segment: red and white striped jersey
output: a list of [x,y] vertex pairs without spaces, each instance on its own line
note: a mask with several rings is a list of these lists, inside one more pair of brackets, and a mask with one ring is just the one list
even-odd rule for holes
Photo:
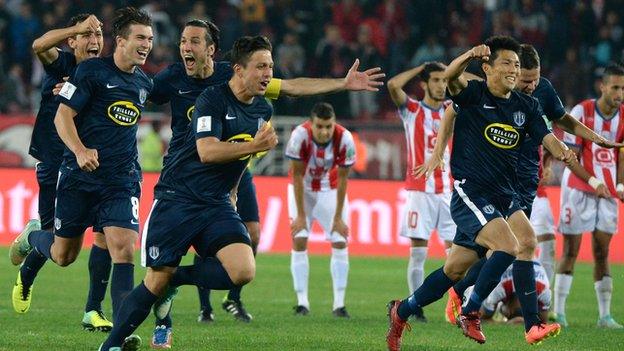
[[543,162],[544,158],[543,153],[543,146],[540,145],[538,149],[539,159],[540,161],[538,171],[539,183],[537,189],[536,196],[539,197],[547,197],[546,188],[542,183],[542,180],[544,176],[544,171]]
[[412,173],[412,168],[416,166],[421,165],[430,158],[436,141],[441,119],[443,116],[447,103],[443,104],[440,109],[434,110],[422,102],[407,97],[406,104],[398,108],[398,113],[403,122],[405,132],[407,149],[406,189],[431,193],[442,193],[451,192],[453,182],[450,172],[450,153],[448,148],[444,152],[445,168],[445,172],[438,169],[435,170],[433,175],[426,179],[423,177],[416,178]]
[[[608,149],[576,136],[566,133],[564,136],[564,142],[580,147],[581,151],[580,158],[580,163],[587,171],[605,184],[614,197],[616,194],[615,185],[617,181],[617,177],[618,149]],[[571,115],[596,133],[609,140],[620,142],[624,139],[624,105],[621,105],[619,109],[614,116],[608,119],[602,116],[597,109],[595,99],[592,99],[583,101],[574,107],[570,113]],[[563,175],[562,184],[581,191],[593,193],[595,191],[589,185],[572,173],[566,168]]]
[[310,191],[325,191],[337,188],[337,167],[349,167],[353,165],[356,157],[354,140],[351,133],[339,124],[336,124],[333,136],[331,141],[325,145],[320,145],[313,141],[312,126],[310,120],[296,127],[292,133],[286,148],[286,156],[291,159],[303,161],[306,165],[306,169],[304,177],[304,189]]
[[[515,288],[513,282],[513,265],[510,265],[508,269],[502,274],[500,282],[483,303],[483,307],[491,311],[495,310],[496,306],[500,302],[507,302],[515,295]],[[551,294],[549,282],[547,275],[543,267],[539,263],[534,261],[534,266],[536,285],[536,291],[538,302],[538,307],[540,311],[545,311],[549,309],[551,302]]]

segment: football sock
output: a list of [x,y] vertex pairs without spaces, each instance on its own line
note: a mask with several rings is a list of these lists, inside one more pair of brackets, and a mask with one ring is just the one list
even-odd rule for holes
[[156,318],[155,326],[157,327],[160,326],[164,326],[168,328],[171,328],[172,326],[172,320],[169,312],[163,319]]
[[333,285],[333,293],[334,297],[333,306],[333,310],[345,306],[345,295],[347,284],[349,267],[348,252],[347,248],[342,249],[332,248],[332,253],[330,261],[330,268]]
[[308,293],[309,264],[307,250],[302,251],[291,251],[291,272],[293,280],[294,289],[297,295],[298,305],[304,306],[309,308]]
[[463,298],[465,290],[469,287],[475,285],[480,273],[483,266],[488,259],[484,257],[472,265],[464,277],[453,286],[453,288],[458,295]]
[[421,308],[440,299],[444,294],[454,283],[444,272],[442,267],[429,274],[426,278],[423,283],[411,296],[406,299],[402,300],[398,308],[398,314],[401,319],[406,320],[408,319],[410,315],[420,313]]
[[529,331],[532,326],[537,325],[541,323],[538,310],[538,302],[535,277],[534,263],[532,261],[518,260],[514,260],[512,268],[513,282],[518,300],[519,300],[525,326],[525,331]]
[[477,311],[479,310],[484,299],[487,298],[492,291],[500,281],[501,276],[504,272],[515,259],[515,257],[503,251],[494,251],[490,257],[483,266],[475,284],[467,304],[462,309],[462,314],[466,314]]
[[408,262],[407,275],[409,293],[412,294],[416,289],[422,285],[424,278],[424,266],[425,260],[427,256],[428,248],[426,247],[410,247],[410,257]]
[[146,288],[142,281],[138,286],[131,291],[124,301],[119,312],[118,319],[115,320],[114,326],[108,337],[100,349],[107,350],[112,347],[120,347],[126,337],[132,334],[137,328],[148,316],[151,308],[158,298]]
[[555,275],[555,289],[554,287],[555,295],[554,312],[559,315],[565,315],[565,311],[566,299],[569,294],[573,279],[573,276],[568,274],[559,274],[559,273]]
[[36,250],[42,255],[46,257],[47,259],[51,259],[51,247],[54,242],[54,234],[48,231],[38,230],[39,231],[34,231],[29,234],[28,239],[29,244]]
[[48,259],[44,256],[39,253],[37,249],[33,249],[25,259],[24,262],[20,268],[20,274],[22,283],[25,291],[32,285],[38,273]]
[[[212,311],[212,307],[210,301],[210,294],[211,290],[209,289],[205,289],[201,287],[197,286],[197,289],[200,303],[200,307],[201,311],[207,311],[211,312]],[[203,259],[197,255],[196,256],[195,254],[193,263],[196,265],[202,263]]]
[[111,257],[109,252],[107,249],[103,249],[95,245],[93,245],[90,253],[88,265],[90,282],[88,296],[85,308],[85,313],[93,310],[102,311],[101,304],[105,296],[111,269]]
[[110,290],[113,313],[113,322],[117,323],[118,313],[123,301],[132,290],[134,282],[134,264],[130,263],[114,263],[112,271],[111,288]]
[[200,263],[188,266],[181,266],[176,270],[170,283],[170,286],[175,287],[183,285],[195,285],[206,289],[229,290],[235,286],[221,263],[218,259],[211,257],[206,258]]
[[540,249],[538,259],[546,272],[549,282],[552,281],[554,274],[554,264],[555,244],[555,240],[546,240],[548,241],[539,242],[538,245]]
[[604,276],[601,280],[595,282],[594,286],[596,293],[598,304],[599,309],[599,313],[600,319],[610,315],[610,309],[613,286],[612,279],[610,276]]

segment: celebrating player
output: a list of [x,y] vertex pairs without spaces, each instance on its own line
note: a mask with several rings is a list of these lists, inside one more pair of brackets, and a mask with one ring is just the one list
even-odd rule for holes
[[[588,183],[566,169],[562,178],[561,209],[559,227],[564,239],[563,257],[559,265],[555,279],[555,300],[554,311],[559,322],[566,326],[565,306],[572,282],[574,266],[580,247],[583,232],[591,232],[594,257],[594,286],[598,302],[599,312],[598,327],[618,329],[624,328],[609,314],[613,287],[608,261],[610,240],[617,229],[618,205],[616,199],[624,200],[624,162],[620,162],[624,156],[624,148],[617,151],[592,144],[566,133],[565,141],[578,149],[582,166],[593,176]],[[610,139],[620,142],[624,141],[624,108],[622,104],[624,97],[624,67],[617,65],[610,65],[605,70],[600,83],[600,98],[582,101],[572,109],[571,115],[592,130]],[[599,198],[593,191],[596,183],[606,185],[612,198]]]
[[58,182],[54,226],[54,233],[35,230],[29,225],[18,237],[11,247],[11,257],[14,262],[20,262],[33,249],[61,266],[67,266],[75,260],[80,250],[85,229],[92,225],[103,228],[113,264],[111,289],[114,321],[122,298],[133,288],[133,262],[134,244],[138,236],[138,213],[141,173],[138,163],[136,136],[140,114],[152,86],[151,79],[144,74],[138,66],[143,65],[152,47],[151,18],[145,13],[132,8],[124,8],[116,11],[113,23],[113,34],[116,45],[113,57],[91,59],[81,63],[59,93],[60,104],[55,119],[56,130],[66,146]]
[[309,265],[307,250],[307,242],[312,223],[316,219],[325,232],[326,239],[331,242],[332,250],[330,265],[334,294],[333,315],[337,317],[350,318],[344,303],[349,268],[347,242],[348,228],[346,224],[348,209],[346,194],[348,173],[355,160],[355,147],[351,133],[336,122],[335,114],[332,106],[326,103],[317,103],[313,108],[309,120],[295,128],[286,147],[286,155],[291,161],[292,184],[288,186],[289,217],[291,221],[291,234],[293,238],[293,249],[291,253],[291,271],[298,302],[294,314],[305,315],[309,313],[308,287]]
[[[407,161],[406,184],[407,194],[405,211],[402,218],[400,234],[411,239],[410,256],[407,271],[408,288],[411,295],[422,283],[424,278],[424,265],[427,254],[427,246],[432,231],[436,228],[439,236],[445,241],[445,245],[449,250],[456,228],[449,211],[452,185],[452,178],[449,171],[437,169],[432,178],[416,177],[412,169],[431,157],[444,109],[444,104],[447,81],[444,75],[445,67],[438,62],[423,64],[400,74],[389,80],[388,89],[404,125],[407,148]],[[425,93],[423,101],[418,101],[408,96],[402,88],[406,83],[417,76],[421,78],[421,86]],[[443,159],[448,163],[450,153],[444,148]],[[417,315],[416,318],[425,321],[424,315]]]

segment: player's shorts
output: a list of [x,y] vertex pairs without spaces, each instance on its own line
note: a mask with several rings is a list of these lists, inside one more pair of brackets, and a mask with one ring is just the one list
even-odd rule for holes
[[550,203],[547,197],[536,197],[533,203],[533,208],[534,210],[531,214],[530,221],[536,235],[555,234],[555,227],[553,214],[551,208]]
[[456,231],[456,226],[451,217],[450,210],[451,193],[441,193],[437,194],[418,191],[407,191],[405,211],[402,217],[400,231],[400,235],[415,239],[429,240],[433,230],[437,229],[439,237],[446,241],[452,241]]
[[537,194],[537,190],[539,182],[539,179],[525,179],[527,180],[520,179],[515,187],[517,198],[520,202],[520,207],[526,214],[527,218],[531,218],[533,205]]
[[473,189],[464,181],[455,180],[450,209],[452,218],[458,227],[452,243],[474,250],[481,257],[485,256],[487,249],[475,242],[477,236],[481,229],[489,222],[497,218],[505,218],[515,211],[519,210],[519,204],[511,197],[496,197],[485,194],[477,189]]
[[61,171],[58,182],[54,226],[54,233],[59,236],[69,238],[77,237],[83,234],[86,228],[90,226],[100,229],[108,226],[126,228],[138,232],[139,224],[139,200],[141,192],[140,182],[118,185],[107,185],[87,183],[69,176]]
[[[306,214],[307,229],[296,234],[295,237],[307,238],[309,235],[309,231],[314,220],[318,222],[323,229],[327,240],[333,243],[346,242],[346,238],[336,232],[332,232],[333,220],[335,213],[337,201],[337,192],[335,188],[327,191],[312,191],[304,190],[304,210]],[[288,184],[288,210],[291,221],[297,217],[297,207],[294,194],[294,185]],[[342,213],[342,218],[345,223],[347,222],[348,206],[348,200],[346,197]]]
[[242,175],[238,188],[237,199],[237,210],[243,222],[259,222],[259,212],[255,186],[253,182],[253,177],[247,168]]
[[618,205],[614,198],[598,198],[596,195],[565,186],[561,187],[561,208],[559,224],[559,231],[564,234],[581,234],[585,232],[592,232],[595,230],[599,230],[603,232],[613,234],[617,231]]
[[192,245],[200,257],[214,257],[219,250],[231,244],[240,243],[251,245],[249,234],[240,217],[228,201],[209,205],[188,203],[161,199],[156,199],[153,204],[142,233],[141,244],[141,264],[146,267],[156,267],[163,266],[176,267]]
[[36,175],[39,188],[38,203],[38,211],[41,223],[41,227],[45,230],[53,228],[55,207],[56,191],[57,182],[59,177],[59,170],[60,164],[55,164],[43,162],[38,162],[36,165]]

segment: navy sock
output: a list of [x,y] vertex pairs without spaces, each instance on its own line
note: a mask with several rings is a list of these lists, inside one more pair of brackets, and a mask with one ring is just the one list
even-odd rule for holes
[[235,301],[237,302],[240,301],[240,296],[242,288],[242,286],[237,286],[229,290],[228,296],[228,300]]
[[494,251],[490,258],[486,262],[483,267],[475,284],[474,289],[470,297],[466,306],[462,310],[462,314],[467,314],[472,312],[479,311],[480,308],[484,299],[487,298],[492,291],[500,281],[501,276],[504,272],[515,259],[515,257],[502,251]]
[[472,265],[462,280],[458,281],[453,287],[456,293],[462,298],[466,289],[471,286],[475,285],[480,272],[487,259],[484,257]]
[[90,281],[88,296],[85,308],[85,313],[93,310],[102,311],[101,304],[105,296],[111,269],[111,257],[109,252],[107,249],[103,249],[95,245],[93,245],[90,253],[88,265]]
[[175,287],[183,285],[195,285],[206,289],[229,290],[235,286],[227,273],[218,259],[210,257],[205,259],[200,263],[190,266],[182,266],[177,269],[170,283],[171,287]]
[[134,264],[130,263],[115,263],[113,265],[111,287],[110,291],[113,311],[113,322],[116,322],[118,317],[119,311],[122,305],[124,298],[132,291],[134,279]]
[[158,298],[146,288],[143,282],[142,282],[128,294],[121,307],[118,315],[118,319],[115,320],[114,326],[108,337],[101,348],[103,350],[107,350],[111,347],[120,347],[126,337],[132,334],[141,323],[146,319],[150,312],[152,306]]
[[418,313],[423,307],[440,299],[444,294],[454,283],[444,272],[442,267],[427,276],[420,287],[409,297],[401,302],[398,308],[398,314],[401,319],[406,320],[408,319],[410,315]]
[[535,274],[534,265],[532,261],[515,260],[513,264],[512,272],[515,291],[520,303],[526,331],[527,331],[534,325],[540,324],[541,322],[538,311],[538,302],[536,288]]
[[168,328],[171,328],[172,326],[172,320],[169,312],[163,319],[156,318],[156,322],[155,325],[158,326],[164,326]]
[[51,247],[54,242],[54,234],[50,232],[42,230],[37,230],[39,231],[34,231],[29,234],[28,239],[29,244],[42,255],[46,257],[47,259],[51,259]]
[[[197,289],[200,303],[200,307],[201,311],[208,312],[208,313],[212,311],[212,307],[210,301],[210,289],[205,289],[201,287],[197,286]],[[197,255],[194,256],[194,260],[193,262],[195,265],[200,264],[204,261],[202,258]]]
[[33,284],[34,280],[41,269],[48,259],[42,255],[35,249],[31,251],[31,252],[25,259],[22,266],[20,268],[20,274],[22,283],[24,287],[24,291]]

